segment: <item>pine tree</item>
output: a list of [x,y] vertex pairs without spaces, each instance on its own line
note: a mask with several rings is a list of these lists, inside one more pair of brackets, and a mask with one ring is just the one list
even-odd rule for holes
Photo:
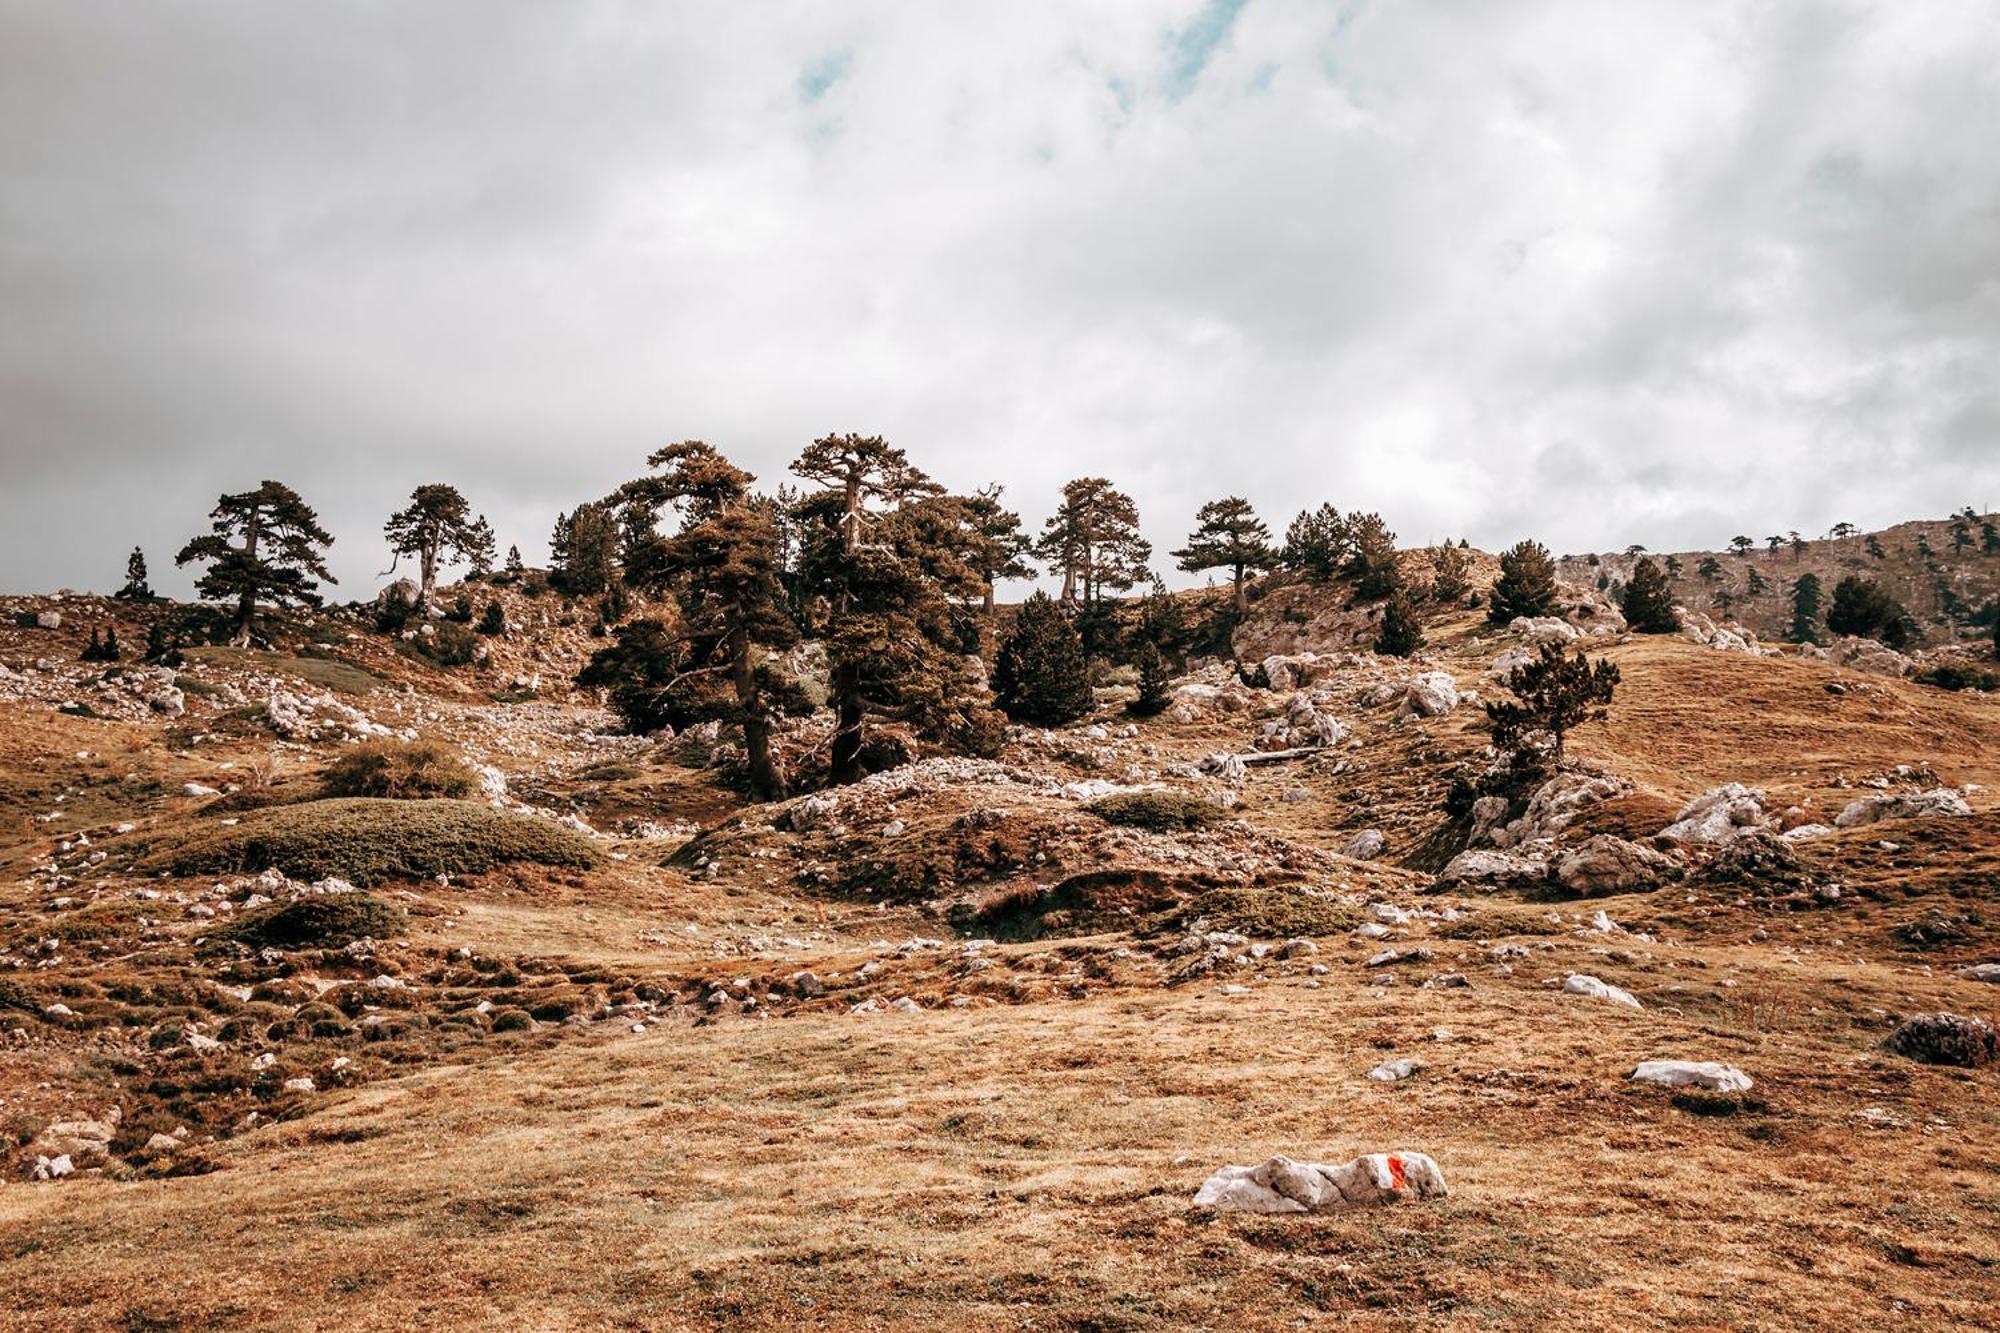
[[617,628],[612,646],[595,654],[580,681],[609,686],[622,713],[644,729],[714,720],[741,727],[750,785],[765,800],[780,797],[788,785],[771,740],[777,717],[810,710],[798,681],[779,668],[774,655],[795,645],[799,636],[778,576],[779,540],[768,506],[757,503],[748,488],[755,479],[703,442],[689,441],[658,449],[647,461],[658,473],[626,484],[619,492],[620,503],[645,512],[648,526],[667,508],[680,512],[681,528],[642,563],[651,592],[673,591],[681,614],[672,634],[658,620],[644,619]]
[[415,556],[419,569],[418,607],[427,610],[432,606],[440,565],[462,561],[481,574],[490,569],[494,554],[494,537],[484,518],[473,514],[463,494],[450,484],[432,483],[415,487],[408,506],[391,515],[383,528],[392,552],[391,575],[403,556]]
[[1706,556],[1697,567],[1698,576],[1708,582],[1713,582],[1722,575],[1722,564],[1713,556]]
[[78,660],[82,662],[96,662],[103,659],[103,647],[98,629],[93,625],[88,643],[81,652]]
[[560,590],[581,597],[605,592],[618,577],[617,557],[622,535],[621,524],[611,504],[591,501],[558,518],[551,540],[551,561],[550,582]]
[[1970,523],[1964,514],[1954,516],[1951,521],[1952,547],[1955,554],[1962,554],[1973,546],[1973,538]]
[[1171,674],[1165,657],[1158,646],[1149,638],[1141,638],[1135,653],[1135,664],[1139,674],[1138,695],[1126,708],[1134,716],[1146,717],[1155,716],[1164,711],[1171,699]]
[[1505,626],[1518,617],[1537,617],[1547,615],[1556,605],[1555,570],[1548,550],[1538,542],[1524,539],[1499,557],[1500,573],[1492,589],[1488,618],[1493,625]]
[[1792,642],[1802,644],[1815,644],[1819,642],[1817,624],[1821,609],[1823,593],[1821,581],[1815,574],[1805,573],[1795,580],[1792,591],[1792,618],[1788,636]]
[[1665,557],[1665,571],[1669,579],[1676,579],[1682,576],[1684,565],[1677,556],[1669,555]]
[[1347,519],[1347,529],[1350,535],[1350,554],[1343,572],[1355,581],[1357,597],[1363,600],[1375,600],[1387,597],[1401,585],[1400,570],[1395,551],[1395,536],[1376,513],[1357,513]]
[[334,539],[319,524],[317,514],[289,487],[268,479],[255,491],[223,495],[212,513],[212,532],[190,540],[175,558],[178,566],[201,561],[209,566],[196,585],[201,597],[236,601],[235,645],[241,647],[250,644],[258,599],[266,599],[281,605],[296,603],[317,607],[320,603],[315,578],[336,584],[321,553]]
[[1874,534],[1869,534],[1865,542],[1865,550],[1870,557],[1877,560],[1886,560],[1886,553],[1878,537]]
[[1516,769],[1535,770],[1562,760],[1567,732],[1584,722],[1604,719],[1620,676],[1617,666],[1601,659],[1594,661],[1580,650],[1572,657],[1559,645],[1543,644],[1534,660],[1511,671],[1505,683],[1517,701],[1490,701],[1485,705],[1495,747],[1512,755]]
[[128,557],[125,584],[115,595],[120,599],[139,601],[152,601],[154,595],[149,585],[147,564],[142,549],[135,546]]
[[1629,625],[1637,632],[1651,634],[1675,633],[1681,627],[1667,579],[1658,566],[1649,558],[1640,558],[1635,565],[1631,579],[1624,589],[1621,609]]
[[1425,644],[1425,639],[1420,619],[1407,592],[1399,587],[1388,597],[1379,626],[1375,647],[1377,653],[1398,657],[1409,657]]
[[1787,534],[1794,561],[1800,560],[1808,546],[1808,542],[1794,529]]
[[1989,556],[2000,553],[2000,528],[1990,519],[1983,519],[1980,524],[1982,553]]
[[828,651],[835,731],[830,744],[830,781],[840,785],[862,777],[866,728],[870,720],[907,722],[922,736],[967,753],[992,753],[1002,737],[998,722],[977,691],[953,641],[951,598],[970,599],[981,594],[980,575],[969,565],[961,504],[881,438],[849,434],[819,438],[793,463],[792,472],[822,489],[803,496],[793,511],[800,524],[799,587]]
[[1233,590],[1232,607],[1239,616],[1247,611],[1246,577],[1249,572],[1268,569],[1274,561],[1268,528],[1255,514],[1248,501],[1232,496],[1203,504],[1197,514],[1195,528],[1184,548],[1171,552],[1183,571],[1194,573],[1219,567],[1231,570]]
[[1746,558],[1755,543],[1747,536],[1739,535],[1732,538],[1729,544],[1730,548],[1740,556]]
[[506,621],[504,609],[497,599],[488,602],[483,612],[477,629],[480,634],[488,636],[503,636],[506,631]]
[[1010,718],[1039,725],[1061,725],[1089,712],[1094,703],[1082,639],[1060,605],[1038,590],[1019,608],[1014,628],[999,652],[992,680],[996,703]]
[[1281,558],[1286,567],[1304,574],[1316,583],[1333,579],[1349,557],[1350,545],[1347,521],[1335,507],[1324,503],[1315,510],[1302,511],[1288,527]]
[[518,544],[509,546],[505,562],[505,570],[508,574],[518,576],[525,570],[523,560]]
[[1837,584],[1826,617],[1826,627],[1833,634],[1875,638],[1889,648],[1900,650],[1918,638],[1915,622],[1906,609],[1877,583],[1850,574]]
[[164,620],[157,619],[148,624],[147,639],[143,660],[153,664],[178,666],[182,659],[175,639]]
[[1089,605],[1097,602],[1106,588],[1123,593],[1145,577],[1153,548],[1140,534],[1136,504],[1104,478],[1082,478],[1064,485],[1062,503],[1048,520],[1035,552],[1051,567],[1063,571],[1063,601],[1079,598]]
[[1000,581],[1034,578],[1038,571],[1027,559],[1036,544],[1025,531],[1018,514],[1001,506],[1003,486],[994,483],[965,498],[962,502],[972,539],[971,563],[983,582],[982,611],[989,618],[995,610],[995,584]]
[[1760,595],[1768,590],[1768,582],[1754,566],[1749,572],[1746,584],[1747,595],[1753,597]]
[[122,659],[123,651],[117,635],[116,623],[107,625],[104,639],[102,660],[115,663]]
[[1170,666],[1184,666],[1186,654],[1193,640],[1180,600],[1168,591],[1163,582],[1155,575],[1147,595],[1141,600],[1135,634],[1141,647],[1150,642]]
[[1470,559],[1459,547],[1447,542],[1431,552],[1432,569],[1431,598],[1441,605],[1456,605],[1469,590]]

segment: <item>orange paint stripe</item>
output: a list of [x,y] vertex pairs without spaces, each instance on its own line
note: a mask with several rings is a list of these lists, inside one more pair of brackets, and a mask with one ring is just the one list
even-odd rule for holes
[[1404,1166],[1399,1156],[1390,1154],[1386,1159],[1389,1168],[1391,1180],[1391,1189],[1400,1191],[1405,1187],[1406,1181]]

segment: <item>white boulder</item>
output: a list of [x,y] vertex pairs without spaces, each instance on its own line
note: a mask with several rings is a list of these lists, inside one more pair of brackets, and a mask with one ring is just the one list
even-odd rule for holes
[[1655,1060],[1641,1062],[1630,1076],[1631,1080],[1675,1087],[1692,1087],[1714,1092],[1735,1093],[1748,1091],[1753,1085],[1752,1079],[1736,1067],[1718,1062],[1700,1062],[1681,1060]]
[[1570,994],[1608,1001],[1636,1009],[1642,1007],[1639,1001],[1629,992],[1606,983],[1591,974],[1567,974],[1562,989]]
[[1404,1202],[1410,1199],[1442,1197],[1449,1194],[1441,1170],[1428,1155],[1411,1152],[1368,1154],[1340,1164],[1298,1163],[1280,1155],[1256,1166],[1224,1166],[1206,1180],[1194,1198],[1194,1207],[1265,1214],[1301,1214],[1333,1211],[1348,1207]]
[[1846,806],[1835,818],[1836,828],[1850,828],[1865,826],[1884,820],[1935,817],[1959,817],[1971,814],[1970,807],[1955,789],[1937,788],[1926,792],[1905,794],[1877,793],[1860,797]]

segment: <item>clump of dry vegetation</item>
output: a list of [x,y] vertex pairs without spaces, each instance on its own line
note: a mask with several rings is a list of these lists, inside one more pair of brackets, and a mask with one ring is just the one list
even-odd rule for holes
[[449,800],[404,801],[373,798],[347,798],[309,802],[250,813],[236,825],[208,831],[156,851],[139,868],[183,875],[250,873],[274,868],[296,879],[338,878],[363,887],[388,880],[429,878],[442,874],[478,874],[504,864],[523,862],[588,869],[598,863],[598,853],[586,836],[548,820],[495,810],[481,804]]
[[406,800],[429,799],[463,799],[479,791],[479,777],[456,751],[436,741],[369,741],[346,752],[327,769],[322,780],[327,794],[336,797],[364,797]]
[[400,908],[372,894],[356,893],[296,900],[245,914],[217,933],[222,937],[257,946],[288,948],[339,948],[357,939],[393,937],[406,931],[406,915]]
[[1182,793],[1161,791],[1138,791],[1107,796],[1085,805],[1086,810],[1109,823],[1157,832],[1189,831],[1214,825],[1225,817],[1221,808],[1201,798]]

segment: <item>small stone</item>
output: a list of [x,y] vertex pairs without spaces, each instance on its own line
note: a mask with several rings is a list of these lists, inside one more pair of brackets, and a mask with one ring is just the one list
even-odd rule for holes
[[1371,1080],[1382,1082],[1397,1082],[1409,1078],[1423,1066],[1418,1062],[1405,1058],[1383,1063],[1370,1070],[1366,1076]]

